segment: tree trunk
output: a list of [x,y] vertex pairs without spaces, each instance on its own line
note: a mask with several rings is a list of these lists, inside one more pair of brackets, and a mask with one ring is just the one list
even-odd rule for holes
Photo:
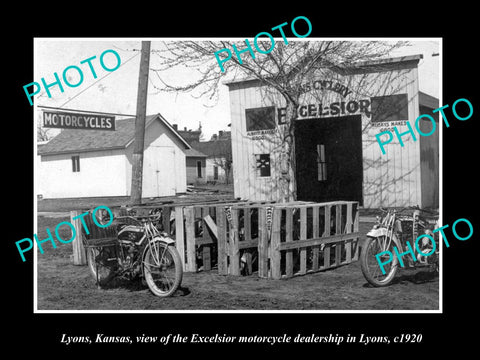
[[295,179],[296,175],[295,150],[294,135],[296,115],[295,109],[296,105],[291,101],[287,99],[286,116],[287,122],[283,134],[282,144],[283,146],[283,151],[281,165],[282,172],[281,177],[282,197],[281,201],[284,202],[296,201],[297,198],[296,193],[296,183]]

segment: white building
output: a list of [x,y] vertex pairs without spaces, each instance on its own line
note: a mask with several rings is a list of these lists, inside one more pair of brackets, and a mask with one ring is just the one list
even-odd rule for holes
[[[116,131],[92,130],[64,130],[39,150],[41,158],[36,175],[37,188],[42,193],[36,194],[48,198],[92,197],[101,196],[130,196],[131,188],[132,160],[135,126],[133,118],[116,121]],[[190,146],[160,114],[146,117],[145,143],[143,173],[142,197],[154,197],[169,196],[186,192],[186,160],[185,155]]]
[[[235,197],[255,201],[292,199],[310,201],[355,200],[367,208],[386,206],[402,206],[439,207],[439,139],[438,130],[430,136],[418,136],[417,142],[409,135],[403,135],[405,146],[401,146],[397,137],[386,147],[386,155],[382,153],[375,136],[385,130],[393,131],[394,125],[402,134],[408,130],[407,122],[415,129],[415,121],[420,114],[431,114],[438,125],[438,113],[431,113],[439,104],[437,99],[419,91],[417,65],[422,55],[403,57],[360,63],[358,67],[345,70],[339,67],[320,68],[310,72],[299,90],[302,94],[295,118],[294,145],[295,169],[289,167],[284,148],[288,125],[286,118],[286,102],[279,92],[256,79],[245,79],[228,82],[230,98],[234,189]],[[423,133],[428,133],[433,126],[427,119],[421,119],[420,124]]]

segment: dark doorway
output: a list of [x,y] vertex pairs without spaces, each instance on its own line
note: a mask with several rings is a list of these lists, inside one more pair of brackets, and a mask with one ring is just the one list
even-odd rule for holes
[[295,124],[296,177],[297,185],[297,200],[320,202],[324,201],[345,200],[358,201],[363,204],[362,191],[363,173],[361,115],[356,116],[338,117],[302,120],[297,120]]

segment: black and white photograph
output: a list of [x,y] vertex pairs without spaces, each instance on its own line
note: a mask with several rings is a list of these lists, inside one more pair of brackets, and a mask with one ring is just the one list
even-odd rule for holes
[[[76,310],[219,311],[441,310],[440,294],[441,268],[438,255],[441,249],[435,230],[439,223],[439,94],[442,39],[321,39],[301,37],[286,40],[266,34],[253,40],[165,39],[36,39],[36,77],[42,80],[27,88],[36,100],[37,140],[36,184],[38,247],[36,254],[37,310]],[[302,35],[312,27],[308,18],[298,18],[296,23],[305,25]],[[18,245],[26,254],[27,241]],[[459,112],[469,108],[458,104]],[[99,227],[95,219],[105,220]]]
[[454,344],[471,345],[475,335],[463,327],[473,312],[477,223],[475,179],[476,95],[473,47],[468,51],[469,32],[454,36],[446,22],[437,28],[406,28],[409,22],[399,14],[348,21],[347,6],[333,14],[287,10],[267,17],[255,12],[188,19],[163,13],[155,21],[119,19],[103,21],[91,14],[90,29],[39,27],[18,37],[19,57],[11,71],[16,109],[6,120],[8,141],[6,203],[7,254],[15,272],[8,277],[16,289],[8,294],[18,316],[8,337],[11,344],[21,343],[20,332],[60,354],[109,352],[127,355],[172,353],[181,356],[194,348],[199,357],[231,356],[238,347],[243,355],[267,356],[291,348],[320,356],[362,351],[375,353],[430,354]]

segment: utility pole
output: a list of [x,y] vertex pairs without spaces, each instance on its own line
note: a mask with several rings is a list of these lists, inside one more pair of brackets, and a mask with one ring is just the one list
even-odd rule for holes
[[140,204],[142,199],[143,162],[146,113],[147,96],[150,55],[150,41],[142,41],[138,88],[135,127],[135,137],[134,142],[131,186],[131,205]]

